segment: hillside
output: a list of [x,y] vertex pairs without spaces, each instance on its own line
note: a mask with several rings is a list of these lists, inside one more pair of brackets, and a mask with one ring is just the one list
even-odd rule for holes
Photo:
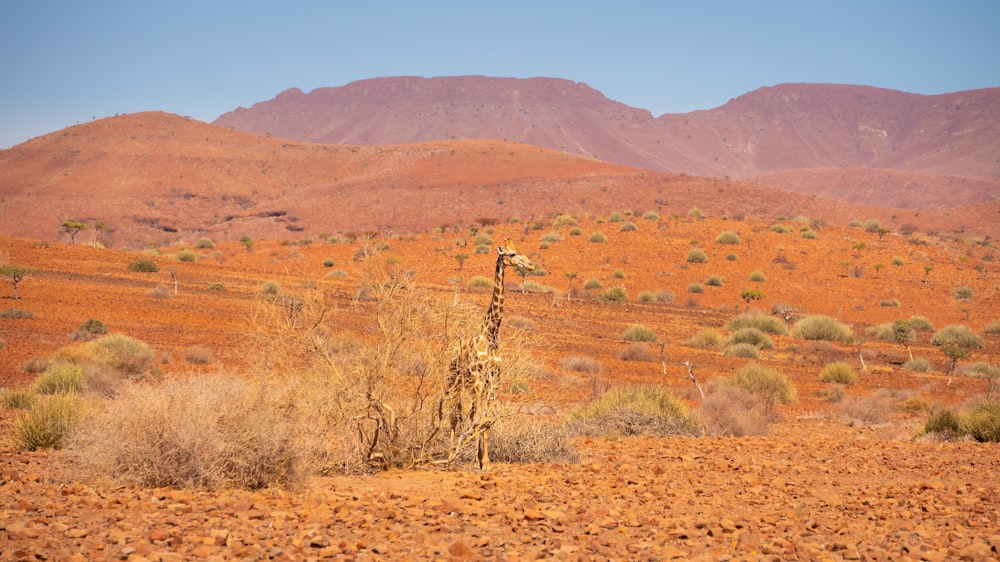
[[[527,143],[638,168],[706,176],[746,178],[769,173],[831,167],[884,169],[896,172],[876,187],[887,199],[873,203],[879,206],[900,206],[891,202],[904,199],[911,208],[937,207],[943,194],[958,188],[969,203],[997,200],[1000,190],[1000,88],[927,96],[862,86],[818,84],[785,84],[757,89],[714,109],[655,117],[648,111],[613,101],[584,84],[549,78],[522,79],[461,76],[432,78],[403,77],[363,80],[335,88],[318,88],[308,93],[292,88],[270,100],[228,112],[213,123],[233,129],[295,140],[339,144],[382,145],[468,138],[488,138]],[[800,185],[799,190],[812,194],[831,192],[844,201],[862,202],[871,184],[847,185],[832,190],[826,185]],[[908,189],[916,180],[903,172],[918,174],[925,186],[919,191]]]
[[349,146],[301,143],[237,132],[174,115],[154,112],[119,116],[80,125],[37,138],[0,153],[0,234],[59,240],[61,221],[104,221],[112,228],[101,243],[138,248],[210,236],[227,241],[244,237],[278,239],[313,237],[323,233],[368,231],[411,232],[478,220],[530,219],[560,212],[603,214],[622,208],[684,216],[695,206],[710,214],[766,217],[802,215],[836,224],[875,218],[895,230],[919,215],[924,229],[989,235],[1000,203],[981,203],[963,208],[918,211],[849,204],[746,182],[638,170],[525,144],[486,140],[457,140],[389,146]]

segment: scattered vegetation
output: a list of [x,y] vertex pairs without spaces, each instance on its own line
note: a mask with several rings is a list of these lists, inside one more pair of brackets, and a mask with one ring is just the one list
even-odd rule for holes
[[718,235],[715,240],[716,243],[723,244],[733,245],[741,243],[741,239],[737,233],[733,231],[724,231]]
[[748,312],[740,315],[732,319],[727,323],[726,328],[731,331],[735,331],[747,328],[752,328],[771,335],[784,335],[788,334],[788,328],[779,318],[758,312]]
[[852,367],[848,364],[844,362],[836,362],[827,364],[822,370],[819,377],[821,382],[851,385],[857,383],[857,375]]
[[130,271],[144,273],[154,273],[159,271],[159,267],[154,260],[147,258],[142,258],[129,263],[127,267]]
[[709,260],[707,254],[703,251],[697,248],[693,248],[688,252],[687,256],[686,261],[690,263],[705,263]]
[[925,423],[923,430],[925,434],[934,434],[939,438],[950,439],[967,437],[980,442],[1000,442],[1000,401],[996,397],[991,397],[966,410],[958,412],[948,409],[939,409],[932,412]]
[[597,301],[605,303],[623,303],[627,301],[627,296],[625,288],[620,286],[616,286],[606,290],[597,296]]
[[659,340],[654,330],[642,324],[633,324],[626,329],[621,336],[624,341],[641,342],[655,342]]
[[752,363],[743,367],[730,379],[729,383],[747,391],[763,404],[766,409],[771,410],[775,404],[787,404],[795,402],[797,396],[797,392],[794,386],[786,376],[778,371],[756,363]]
[[574,355],[563,358],[559,364],[562,369],[591,374],[598,374],[602,369],[601,364],[596,360],[590,357]]
[[683,401],[658,385],[635,387],[613,387],[590,402],[570,412],[569,419],[573,433],[589,436],[680,435],[696,435],[701,432],[700,425],[688,410]]

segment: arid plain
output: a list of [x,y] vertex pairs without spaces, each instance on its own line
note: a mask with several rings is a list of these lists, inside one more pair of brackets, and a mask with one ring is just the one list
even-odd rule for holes
[[[490,290],[469,287],[470,278],[492,276],[495,253],[476,254],[475,235],[514,240],[546,274],[527,277],[529,291],[521,292],[521,278],[509,274],[504,336],[520,333],[537,371],[517,392],[500,398],[525,404],[525,423],[566,413],[604,387],[634,384],[662,385],[697,410],[702,398],[688,376],[686,361],[705,390],[753,360],[785,373],[798,390],[796,402],[778,406],[766,429],[748,436],[574,438],[578,461],[494,465],[493,470],[396,470],[365,475],[315,475],[302,488],[253,491],[153,488],[85,476],[71,452],[22,452],[7,438],[0,447],[0,559],[347,559],[788,560],[988,560],[1000,557],[999,449],[996,444],[917,437],[930,412],[939,407],[963,408],[988,394],[990,379],[969,375],[972,362],[1000,363],[1000,338],[986,327],[1000,319],[998,251],[986,234],[997,225],[995,202],[958,210],[903,211],[828,202],[751,184],[638,171],[518,145],[477,141],[389,149],[320,147],[225,132],[190,150],[206,156],[218,142],[243,142],[226,175],[243,175],[252,163],[255,176],[283,175],[275,184],[243,177],[199,191],[167,184],[122,199],[123,211],[79,197],[71,218],[31,206],[29,226],[48,219],[41,233],[0,238],[4,259],[38,270],[20,284],[18,301],[5,286],[0,308],[29,310],[32,318],[1,318],[0,385],[11,390],[33,381],[22,365],[72,343],[67,336],[92,317],[153,347],[163,379],[249,371],[255,311],[262,305],[262,284],[273,280],[291,295],[322,291],[343,331],[363,332],[371,318],[371,301],[361,297],[373,264],[406,273],[412,284],[444,303],[457,299],[485,311]],[[315,163],[269,167],[241,150],[261,149],[278,164],[281,151],[351,154],[351,178],[378,163],[406,167],[411,180],[394,183],[395,214],[423,216],[376,235],[364,259],[357,259],[364,242],[348,236],[378,231],[378,194],[346,189],[330,203],[266,191],[281,182],[308,183],[291,173],[321,175]],[[853,328],[855,342],[819,342],[778,335],[756,360],[726,356],[721,348],[688,343],[702,329],[729,336],[726,323],[749,307],[768,315],[776,303],[835,318]],[[930,340],[933,332],[918,332],[910,352],[931,362],[929,372],[905,370],[906,348],[866,334],[869,327],[918,315],[939,328],[960,323],[983,335],[985,343],[948,376],[949,359]],[[66,176],[95,183],[103,175],[127,178],[118,147],[87,159],[90,143],[81,145]],[[146,114],[97,123],[100,127],[131,119],[156,124],[160,153],[177,155],[183,134],[202,138],[212,127]],[[70,218],[107,221],[114,229],[107,248],[93,248],[93,229],[82,232],[73,246],[58,236],[58,222]],[[73,134],[36,140],[3,155],[51,166]],[[635,323],[651,327],[660,343],[646,343],[653,361],[622,360],[624,330]],[[135,148],[147,173],[198,174],[214,165],[177,169],[177,159],[157,160],[142,146]],[[484,209],[458,199],[482,192],[475,175],[485,170],[504,203]],[[836,360],[850,363],[859,377],[855,384],[835,385],[818,380],[823,366]],[[216,211],[218,222],[203,228],[214,204],[249,205],[238,194],[300,207]],[[158,273],[133,273],[126,266],[140,257],[158,262]],[[194,366],[183,359],[193,347],[209,350],[214,360]],[[364,223],[354,228],[324,228],[324,212],[342,225],[355,212]],[[599,367],[582,373],[567,367],[566,357],[586,357]],[[611,287],[625,288],[626,302],[600,302],[597,295]],[[415,179],[430,174],[451,191],[450,199]],[[18,202],[46,193],[7,196],[5,222]],[[724,230],[739,234],[737,245],[715,242]],[[885,233],[847,224],[877,219]],[[693,247],[706,253],[704,264],[686,259]],[[6,435],[18,412],[1,413]],[[742,291],[757,289],[762,299],[743,302]],[[641,292],[673,296],[643,303]],[[195,248],[201,238],[211,239],[213,248]],[[593,278],[602,289],[583,288]]]

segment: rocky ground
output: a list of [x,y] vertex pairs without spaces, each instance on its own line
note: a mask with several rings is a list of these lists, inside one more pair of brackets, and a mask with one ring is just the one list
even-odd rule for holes
[[805,416],[776,423],[770,436],[741,438],[638,438],[579,441],[579,463],[546,465],[495,465],[491,472],[393,472],[370,476],[316,479],[302,490],[203,491],[102,486],[71,482],[61,474],[69,461],[57,454],[2,451],[0,462],[0,560],[307,560],[330,559],[363,560],[529,560],[549,558],[563,560],[987,560],[1000,558],[1000,493],[995,476],[1000,472],[1000,449],[991,443],[916,441],[827,418]]

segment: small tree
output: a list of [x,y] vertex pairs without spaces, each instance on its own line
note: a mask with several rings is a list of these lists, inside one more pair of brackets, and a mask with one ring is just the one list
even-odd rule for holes
[[910,361],[914,358],[909,344],[915,340],[915,333],[913,328],[909,321],[900,319],[893,322],[893,337],[895,342],[903,345],[909,355]]
[[464,265],[464,261],[468,258],[468,255],[464,253],[459,253],[454,256],[458,264],[458,270],[461,271]]
[[745,310],[749,310],[751,302],[755,300],[762,300],[764,296],[763,292],[755,289],[746,289],[740,292],[740,298],[745,301],[747,306]]
[[99,220],[94,222],[94,242],[93,244],[95,249],[97,248],[100,238],[109,230],[109,226],[103,221]]
[[8,278],[13,287],[13,299],[19,299],[18,284],[25,278],[32,275],[37,271],[34,268],[26,266],[14,264],[0,266],[0,276]]
[[88,228],[86,223],[74,221],[63,221],[59,227],[70,237],[70,243],[75,245],[75,238],[78,233]]
[[948,384],[950,385],[957,362],[968,358],[973,350],[984,348],[984,342],[982,337],[974,333],[966,325],[950,325],[935,333],[931,341],[932,345],[940,346],[942,353],[950,359]]

